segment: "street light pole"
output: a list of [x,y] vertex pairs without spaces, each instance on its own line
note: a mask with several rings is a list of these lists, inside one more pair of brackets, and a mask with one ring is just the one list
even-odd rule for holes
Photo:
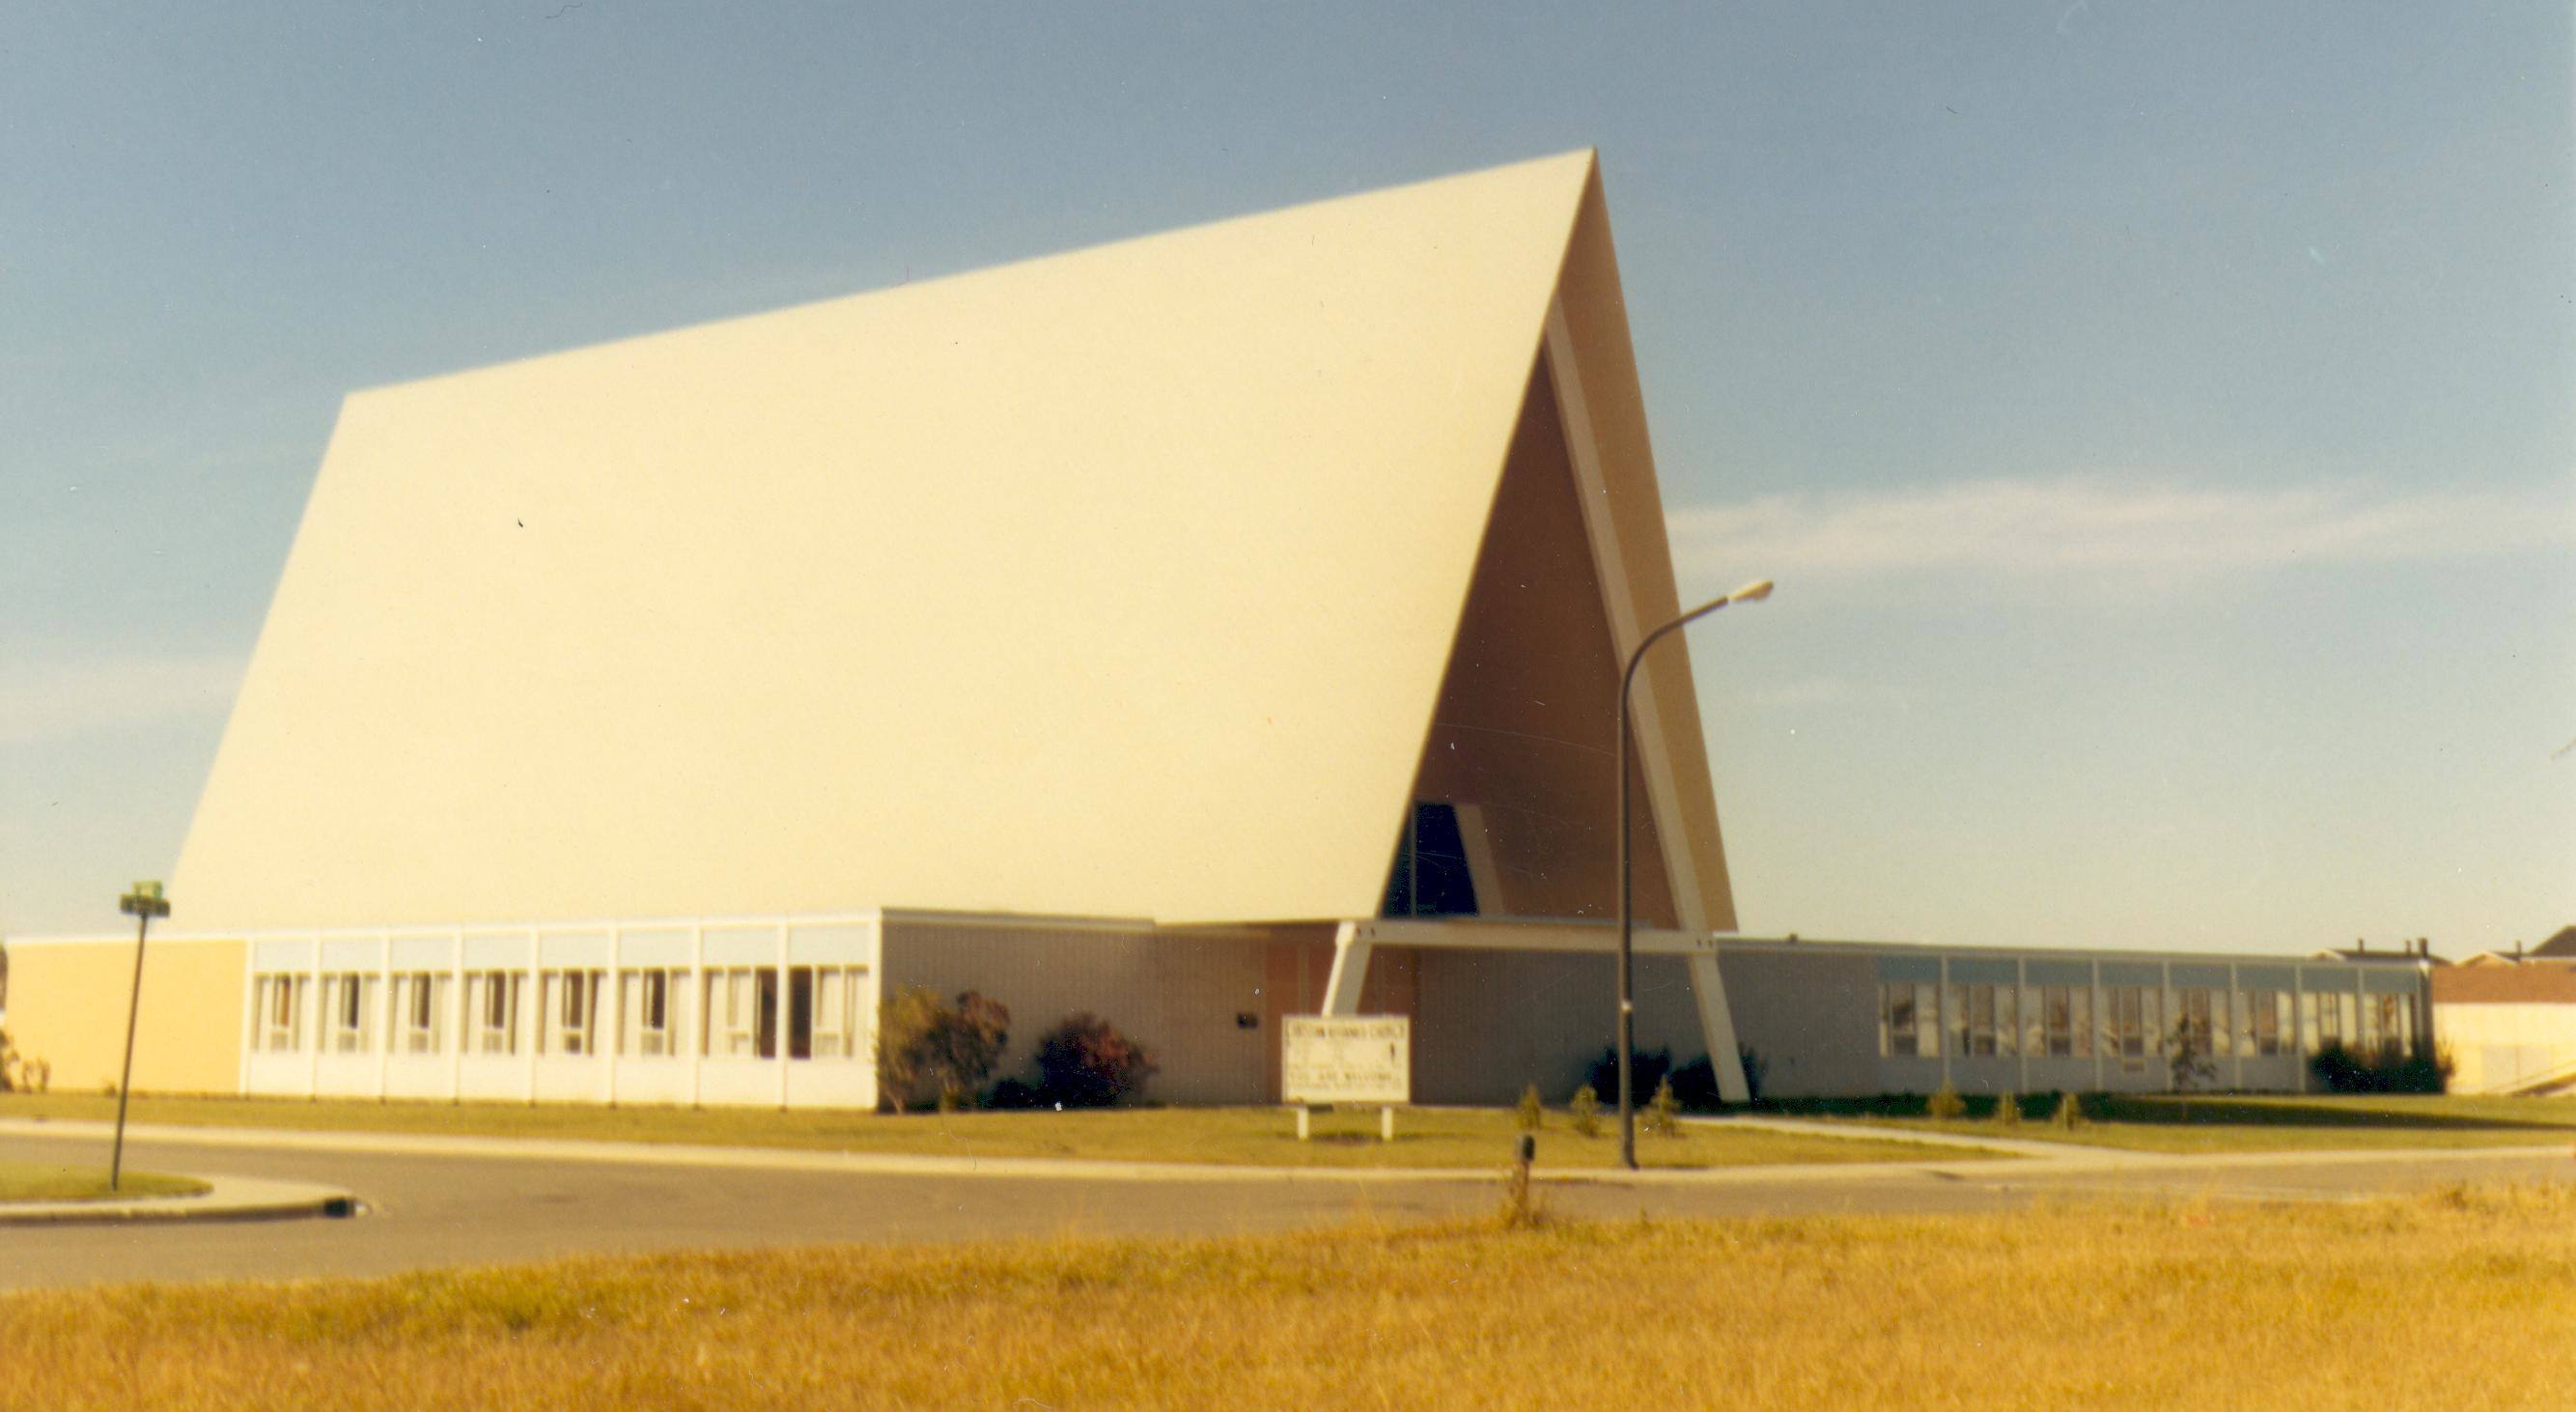
[[122,1072],[118,1088],[119,1102],[111,1161],[110,1188],[112,1193],[120,1187],[122,1150],[131,1086],[131,1073],[146,936],[150,919],[169,916],[170,908],[162,894],[162,884],[156,881],[136,882],[132,891],[120,898],[120,911],[138,917],[138,936]]
[[[1618,706],[1617,794],[1618,938],[1617,961],[1617,1059],[1621,1162],[1628,1170],[1637,1170],[1633,1076],[1632,856],[1629,792],[1630,690],[1646,651],[1661,638],[1736,601],[1759,601],[1769,596],[1775,585],[1765,578],[1697,607],[1645,634],[1628,656],[1621,678]],[[1723,1065],[1723,1057],[1711,1055],[1712,1066]]]

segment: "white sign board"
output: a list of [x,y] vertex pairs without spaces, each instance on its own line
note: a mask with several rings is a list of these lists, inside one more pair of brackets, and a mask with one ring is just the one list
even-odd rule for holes
[[1346,1017],[1286,1016],[1283,1036],[1282,1101],[1292,1104],[1352,1104],[1401,1105],[1410,1103],[1410,1020],[1402,1016],[1362,1016]]

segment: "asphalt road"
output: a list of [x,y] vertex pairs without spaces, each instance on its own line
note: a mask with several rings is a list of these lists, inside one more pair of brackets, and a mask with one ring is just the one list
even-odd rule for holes
[[[913,1176],[257,1148],[158,1140],[129,1143],[128,1162],[141,1169],[274,1177],[336,1184],[357,1191],[370,1211],[357,1219],[0,1228],[0,1288],[221,1278],[299,1278],[528,1261],[574,1255],[844,1242],[950,1241],[1084,1235],[1205,1235],[1334,1224],[1359,1219],[1407,1222],[1487,1212],[1499,1198],[1492,1182],[1150,1181]],[[1820,1179],[1813,1173],[1708,1185],[1549,1185],[1550,1208],[1580,1217],[1783,1215],[1828,1212],[1956,1212],[2008,1209],[2038,1200],[2133,1195],[2201,1195],[2215,1199],[2336,1200],[2465,1179],[2576,1180],[2576,1163],[2563,1156],[2412,1161],[2396,1153],[2382,1164],[2276,1162],[2175,1170],[2043,1172],[1998,1162],[1971,1175],[1892,1164]],[[0,1136],[0,1160],[99,1160],[97,1139]]]

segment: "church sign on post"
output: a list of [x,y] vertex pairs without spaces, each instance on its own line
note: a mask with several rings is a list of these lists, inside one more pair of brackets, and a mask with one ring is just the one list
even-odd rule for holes
[[1294,1016],[1285,1018],[1283,1041],[1282,1099],[1289,1104],[1402,1105],[1410,1103],[1410,1020],[1403,1016]]

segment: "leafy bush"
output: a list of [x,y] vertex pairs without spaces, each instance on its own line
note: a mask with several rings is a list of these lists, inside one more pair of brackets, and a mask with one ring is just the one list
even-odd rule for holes
[[1999,1126],[2019,1126],[2024,1116],[2019,1095],[2008,1091],[1999,1096],[1992,1118]]
[[2445,1093],[2454,1066],[2447,1054],[2418,1052],[2405,1055],[2367,1055],[2336,1043],[2323,1046],[2309,1061],[2311,1072],[2334,1093]]
[[1069,1016],[1041,1040],[1036,1053],[1039,1102],[1070,1107],[1107,1107],[1138,1091],[1159,1069],[1151,1052],[1120,1033],[1106,1021],[1087,1012]]
[[2078,1097],[2071,1092],[2062,1094],[2053,1111],[2050,1121],[2057,1128],[2070,1130],[2084,1125],[2087,1121]]
[[[1667,1049],[1651,1052],[1635,1051],[1632,1061],[1632,1094],[1651,1093],[1672,1071],[1671,1050]],[[1618,1073],[1616,1047],[1604,1047],[1587,1072],[1586,1084],[1592,1088],[1596,1098],[1615,1098],[1618,1091]]]
[[0,1093],[13,1092],[42,1093],[49,1087],[50,1065],[47,1061],[27,1057],[18,1050],[5,1030],[0,1030]]
[[1598,1094],[1587,1083],[1576,1090],[1569,1104],[1571,1124],[1576,1134],[1585,1138],[1597,1137],[1600,1132],[1600,1104]]
[[1672,1071],[1668,1081],[1682,1110],[1699,1113],[1714,1113],[1722,1110],[1723,1104],[1712,1061],[1709,1056],[1702,1056]]
[[1939,1120],[1953,1120],[1963,1117],[1966,1111],[1966,1103],[1953,1084],[1946,1081],[1926,1100],[1925,1113],[1931,1118]]
[[1543,1120],[1543,1105],[1537,1086],[1533,1084],[1525,1088],[1516,1105],[1515,1112],[1517,1128],[1524,1132],[1535,1132],[1540,1130]]
[[962,992],[952,1008],[926,987],[907,987],[882,1004],[875,1047],[881,1096],[896,1112],[933,1103],[946,1112],[972,1099],[1005,1048],[1010,1017],[1007,1008],[973,991]]

